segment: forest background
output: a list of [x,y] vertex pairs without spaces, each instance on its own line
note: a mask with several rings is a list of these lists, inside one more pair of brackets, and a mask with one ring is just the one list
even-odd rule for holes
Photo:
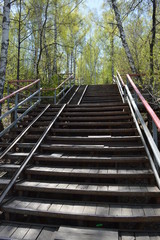
[[[141,73],[143,77],[139,78],[139,84],[144,86],[151,90],[158,96],[160,87],[160,1],[156,0],[102,0],[101,8],[98,8],[89,10],[87,6],[87,0],[25,0],[9,1],[10,5],[9,46],[8,47],[7,64],[5,80],[22,79],[33,79],[40,78],[43,87],[55,87],[58,83],[60,76],[72,73],[85,84],[103,84],[112,82],[112,77],[118,69],[121,74],[132,73]],[[3,6],[5,1],[0,1],[0,12],[1,22],[4,22],[4,17]],[[2,36],[2,26],[0,29],[0,36]]]

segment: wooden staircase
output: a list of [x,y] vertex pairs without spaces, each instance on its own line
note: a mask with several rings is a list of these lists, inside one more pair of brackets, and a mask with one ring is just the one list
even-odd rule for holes
[[[13,223],[18,221],[19,222],[54,225],[59,226],[64,225],[70,227],[86,227],[110,229],[114,231],[112,237],[105,239],[132,239],[125,237],[125,232],[130,236],[134,235],[135,239],[152,239],[146,234],[147,238],[136,238],[135,231],[143,231],[142,237],[145,231],[157,233],[154,237],[158,238],[160,230],[159,226],[160,218],[160,191],[156,184],[154,175],[151,168],[144,148],[132,117],[129,106],[125,103],[123,103],[116,85],[108,85],[104,86],[88,86],[81,103],[76,105],[84,89],[80,89],[70,103],[64,109],[60,116],[51,129],[25,169],[20,176],[10,194],[4,203],[1,208],[2,213],[2,218]],[[24,159],[28,156],[31,149],[49,123],[61,108],[62,104],[50,105],[45,112],[8,154],[4,157],[3,162],[0,166],[1,174],[0,182],[2,188],[8,183],[10,178],[20,166]],[[5,141],[0,144],[3,151],[7,146],[47,105],[42,104],[35,109],[22,121],[18,124],[18,128],[14,128],[9,134],[5,136]],[[119,231],[120,235],[115,235],[115,231]],[[60,233],[61,238],[56,239],[64,239]]]

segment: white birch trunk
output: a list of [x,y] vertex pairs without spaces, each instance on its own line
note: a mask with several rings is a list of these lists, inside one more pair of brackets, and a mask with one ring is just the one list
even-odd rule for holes
[[9,34],[10,16],[10,0],[4,0],[3,16],[2,29],[2,39],[1,48],[0,65],[0,98],[4,97],[3,96],[3,92],[5,81],[6,72],[7,58],[8,52],[9,38]]
[[57,13],[58,15],[57,8],[57,0],[55,2],[55,10],[54,25],[54,51],[53,66],[53,74],[57,74]]
[[120,33],[120,37],[128,59],[132,72],[136,74],[137,72],[134,62],[132,55],[129,48],[128,44],[126,40],[125,31],[124,31],[120,15],[119,9],[118,9],[116,0],[111,0],[113,9],[115,14],[116,19],[118,28]]

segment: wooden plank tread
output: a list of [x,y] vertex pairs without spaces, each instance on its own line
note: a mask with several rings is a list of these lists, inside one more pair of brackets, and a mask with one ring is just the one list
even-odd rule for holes
[[30,215],[50,217],[59,216],[68,219],[68,218],[73,219],[90,220],[94,221],[101,220],[105,222],[110,222],[108,221],[116,222],[120,222],[118,221],[125,222],[156,222],[160,221],[160,205],[149,205],[151,204],[146,205],[140,204],[136,205],[130,204],[102,204],[94,203],[90,204],[86,202],[82,203],[73,202],[69,201],[45,200],[41,199],[23,198],[18,198],[18,197],[2,205],[2,210],[12,213],[26,214]]
[[139,151],[144,150],[144,146],[134,146],[116,147],[112,147],[105,145],[84,145],[62,144],[43,144],[42,143],[41,148],[49,150],[57,150],[55,151],[61,150],[59,151],[68,150],[85,151],[101,151],[105,152],[110,151],[124,151],[122,152],[131,151]]
[[51,167],[39,166],[35,166],[26,169],[26,173],[31,174],[36,174],[47,175],[45,174],[52,175],[70,176],[75,176],[94,177],[103,177],[107,178],[118,177],[123,177],[128,178],[137,177],[152,176],[153,174],[151,170],[143,170],[119,169],[119,170],[112,168],[108,169],[96,168],[74,168],[70,167],[66,168],[61,167]]
[[46,238],[47,239],[53,239],[57,229],[56,227],[46,227],[45,225],[39,224],[35,225],[30,223],[24,223],[6,222],[2,222],[0,226],[0,239],[17,240],[44,240],[44,235]]
[[0,169],[10,170],[15,169],[17,169],[21,166],[17,164],[1,164],[0,167]]
[[[103,141],[136,141],[141,139],[140,136],[114,136],[108,135],[104,136],[96,135],[95,136],[91,135],[92,136],[85,137],[81,136],[83,137],[74,136],[76,137],[70,136],[49,136],[45,138],[50,139],[56,141],[56,140],[59,141],[67,140],[68,141],[96,141],[96,142]],[[31,137],[33,136],[31,135],[30,135]]]
[[[66,237],[70,235],[70,236],[74,237],[75,236],[79,237],[81,239],[80,237],[82,237],[82,240],[84,236],[88,237],[95,237],[102,240],[118,240],[118,231],[116,230],[103,229],[99,229],[91,228],[93,229],[87,228],[65,227],[61,226],[58,231],[57,233],[59,234],[61,233],[66,234]],[[65,239],[70,239],[69,236],[68,238],[62,238]],[[60,235],[57,236],[60,237]],[[65,237],[65,235],[62,236]]]
[[69,163],[99,163],[97,164],[106,163],[136,163],[138,164],[144,162],[142,163],[147,163],[148,161],[147,157],[146,156],[142,156],[136,157],[138,156],[133,156],[127,157],[129,156],[119,157],[101,157],[83,156],[79,156],[65,155],[61,153],[57,154],[56,153],[54,154],[35,155],[33,159],[37,161],[56,162],[58,161],[60,164],[60,162]]
[[98,185],[94,184],[90,185],[82,183],[60,183],[56,182],[52,183],[48,182],[30,181],[23,181],[16,184],[15,188],[19,190],[42,191],[40,192],[57,192],[59,191],[65,193],[80,193],[80,194],[88,192],[88,194],[106,194],[127,195],[125,194],[135,196],[135,194],[141,196],[144,194],[148,194],[149,196],[152,192],[154,194],[152,195],[158,194],[159,196],[160,192],[160,191],[157,186],[150,186],[124,185],[112,185],[114,184],[106,185],[108,184],[102,185]]

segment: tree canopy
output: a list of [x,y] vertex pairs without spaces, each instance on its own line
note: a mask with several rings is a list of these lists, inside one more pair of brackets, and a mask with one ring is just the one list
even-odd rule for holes
[[[87,0],[21,0],[9,1],[10,7],[9,45],[8,50],[6,74],[6,79],[27,79],[40,78],[43,86],[55,86],[58,82],[59,76],[72,73],[86,84],[94,84],[107,83],[111,82],[116,70],[124,74],[133,72],[147,75],[140,79],[140,83],[147,85],[153,90],[159,85],[160,67],[160,4],[158,0],[104,0],[99,13],[96,9],[88,10],[86,4]],[[4,22],[4,12],[2,8],[7,0],[1,1],[1,22]],[[0,29],[1,40],[3,38],[3,28]]]

